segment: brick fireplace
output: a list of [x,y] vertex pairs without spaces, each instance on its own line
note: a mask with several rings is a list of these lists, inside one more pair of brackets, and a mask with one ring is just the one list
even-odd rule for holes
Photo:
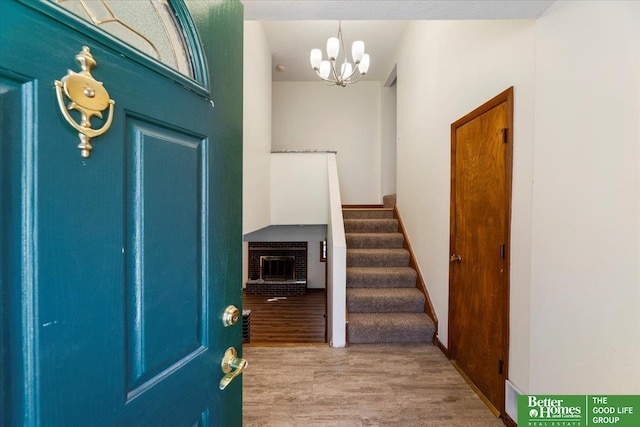
[[307,286],[307,242],[249,242],[248,246],[249,264],[249,277],[245,289],[246,293],[251,295],[282,296],[305,295]]

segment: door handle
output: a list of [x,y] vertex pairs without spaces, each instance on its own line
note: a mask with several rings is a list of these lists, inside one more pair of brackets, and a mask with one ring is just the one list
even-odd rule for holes
[[457,262],[461,262],[462,258],[459,256],[461,255],[453,254],[450,257],[450,262],[452,263]]
[[237,352],[234,347],[229,347],[225,353],[221,363],[221,370],[226,374],[220,381],[219,386],[220,390],[224,390],[231,382],[235,378],[242,373],[243,370],[247,367],[248,363],[244,358],[237,357]]

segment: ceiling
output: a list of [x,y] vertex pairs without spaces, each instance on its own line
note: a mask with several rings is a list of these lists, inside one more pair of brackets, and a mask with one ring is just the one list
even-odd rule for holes
[[[364,40],[365,52],[370,54],[371,64],[366,80],[383,81],[387,79],[398,44],[409,20],[509,19],[537,19],[555,0],[431,0],[397,1],[373,0],[367,1],[351,0],[243,0],[245,20],[263,20],[264,30],[272,53],[274,81],[314,81],[318,80],[309,63],[309,53],[312,48],[320,48],[324,53],[327,38],[337,35],[338,20],[343,20],[342,25],[344,40],[350,54],[350,44],[356,40]],[[278,65],[283,65],[287,71],[279,72],[274,69]]]

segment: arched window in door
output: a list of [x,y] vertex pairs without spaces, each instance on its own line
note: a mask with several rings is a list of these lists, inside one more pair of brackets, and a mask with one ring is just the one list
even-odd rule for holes
[[[123,53],[128,54],[127,50],[146,59],[141,62],[147,62],[151,59],[152,68],[169,69],[190,80],[198,83],[196,90],[206,88],[206,69],[198,38],[183,1],[172,0],[48,0],[40,5],[33,3],[34,7],[57,16],[70,25],[77,28],[78,24],[97,29],[96,37],[108,40],[124,47]],[[54,7],[42,7],[47,4]],[[30,3],[31,0],[21,0]],[[67,15],[67,19],[60,15]]]

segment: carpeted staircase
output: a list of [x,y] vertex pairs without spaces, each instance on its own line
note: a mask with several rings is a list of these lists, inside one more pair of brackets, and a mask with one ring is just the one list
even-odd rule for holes
[[343,209],[343,213],[347,247],[347,308],[349,325],[348,330],[349,343],[372,343],[431,342],[434,334],[434,323],[424,311],[425,298],[422,292],[416,288],[417,272],[409,266],[410,254],[404,247],[404,237],[399,231],[399,222],[394,217],[394,210],[387,208],[359,209]]

